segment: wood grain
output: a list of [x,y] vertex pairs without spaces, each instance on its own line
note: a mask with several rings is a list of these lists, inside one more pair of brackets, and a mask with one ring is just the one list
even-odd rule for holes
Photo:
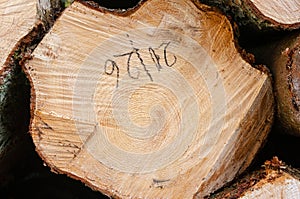
[[259,33],[272,32],[280,30],[294,30],[299,29],[300,25],[300,5],[299,1],[281,0],[267,0],[263,1],[255,0],[246,0],[242,1],[230,0],[225,1],[223,0],[201,0],[199,1],[205,3],[208,5],[213,6],[218,8],[228,15],[232,17],[236,24],[241,28],[245,28],[253,32]]
[[21,38],[28,34],[33,27],[35,23],[36,19],[36,7],[37,1],[33,0],[16,0],[12,1],[6,0],[0,0],[0,69],[2,68],[12,50],[16,45]]
[[33,53],[33,58],[26,66],[26,72],[31,81],[33,98],[32,107],[31,133],[38,152],[49,166],[57,172],[67,174],[110,196],[122,198],[192,198],[197,191],[199,198],[215,190],[231,180],[248,166],[269,131],[273,116],[273,100],[270,80],[267,74],[251,67],[241,56],[236,49],[231,27],[229,21],[223,16],[200,4],[187,0],[182,1],[174,0],[169,1],[150,0],[125,13],[116,13],[103,9],[94,9],[82,3],[74,2],[61,16]]
[[295,199],[300,198],[300,183],[299,179],[296,178],[285,172],[283,172],[281,176],[274,178],[276,179],[272,179],[272,175],[270,174],[256,184],[256,185],[249,190],[241,197],[239,198],[244,199],[250,199],[254,198],[259,199],[272,198],[293,199]]
[[271,20],[277,23],[290,25],[295,24],[299,24],[300,22],[300,1],[277,0],[267,0],[263,1],[255,0],[249,0],[247,1],[251,2],[254,7],[262,15],[269,20]]

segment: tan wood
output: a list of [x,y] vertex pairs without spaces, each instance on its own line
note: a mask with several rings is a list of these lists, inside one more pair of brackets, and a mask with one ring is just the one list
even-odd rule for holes
[[266,0],[262,1],[258,0],[248,0],[264,17],[277,23],[290,25],[300,23],[300,1],[296,0],[292,1],[288,0]]
[[283,174],[278,177],[274,179],[272,179],[272,173],[271,173],[264,179],[260,181],[253,187],[249,190],[241,197],[239,198],[244,199],[267,199],[265,198],[274,199],[278,198],[283,199],[296,199],[300,198],[300,180],[296,178],[285,172]]
[[16,45],[20,39],[29,33],[33,26],[35,22],[36,18],[36,10],[37,0],[0,0],[0,70],[2,68],[12,50]]
[[66,174],[82,181],[91,187],[113,197],[122,198],[191,198],[196,194],[201,198],[224,185],[247,167],[265,139],[271,125],[273,116],[273,99],[269,75],[252,67],[244,60],[236,49],[231,26],[226,17],[190,0],[148,0],[134,9],[123,13],[92,8],[80,2],[74,2],[61,16],[33,53],[33,59],[27,63],[25,69],[32,85],[32,111],[31,134],[39,154],[50,167],[57,172]]
[[232,198],[247,199],[278,199],[276,198],[285,199],[296,199],[300,198],[300,171],[296,169],[286,165],[275,156],[271,160],[267,160],[262,167],[262,168],[251,172],[239,179],[229,186],[223,188],[219,191],[206,197],[208,199],[228,199]]
[[208,5],[215,6],[219,8],[225,13],[233,17],[234,21],[240,26],[245,27],[243,26],[250,27],[250,31],[256,30],[257,32],[266,31],[272,31],[281,29],[285,29],[292,30],[300,28],[300,2],[297,0],[242,0],[226,0],[228,1],[220,0],[199,0]]

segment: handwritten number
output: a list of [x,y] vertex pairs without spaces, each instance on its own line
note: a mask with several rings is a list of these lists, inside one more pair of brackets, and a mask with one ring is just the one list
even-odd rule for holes
[[129,52],[131,53],[126,53],[118,55],[114,55],[114,57],[119,57],[128,56],[127,63],[127,72],[129,77],[133,79],[138,79],[140,74],[139,70],[138,73],[136,77],[132,76],[130,68],[130,62],[133,52]]
[[151,74],[150,75],[149,71],[144,63],[144,62],[139,52],[138,53],[139,49],[134,48],[134,51],[139,59],[142,66],[143,66],[144,70],[152,82],[153,80]]
[[[127,72],[129,77],[133,79],[139,79],[140,74],[139,70],[137,74],[138,75],[134,76],[131,74],[131,69],[132,65],[131,62],[133,58],[133,56],[136,56],[140,64],[143,68],[150,80],[153,81],[152,75],[151,74],[147,68],[147,67],[139,51],[141,49],[135,48],[133,47],[131,52],[118,55],[114,55],[114,57],[121,57],[128,56],[127,61]],[[104,66],[105,74],[109,75],[113,74],[116,69],[117,73],[117,83],[116,87],[118,87],[119,81],[119,75],[120,71],[118,66],[116,62],[114,60],[108,59],[106,61]],[[164,42],[157,48],[156,49],[163,47],[163,58],[166,65],[166,66],[171,67],[176,63],[177,59],[178,58],[174,55],[173,54],[174,59],[172,63],[169,63],[167,53],[167,49],[169,46],[171,42]],[[156,66],[156,67],[159,72],[162,68],[162,66],[160,62],[161,58],[152,47],[149,47],[148,50],[152,60]],[[133,42],[130,40],[132,45]],[[111,68],[107,67],[111,66]],[[110,69],[109,71],[107,70]]]
[[[113,74],[116,69],[117,71],[117,80],[116,87],[118,87],[119,81],[119,68],[116,63],[115,61],[109,59],[107,60],[106,61],[104,67],[105,72],[107,75],[111,75]],[[109,73],[108,70],[108,66],[111,66],[111,70]]]
[[149,47],[149,53],[158,70],[159,72],[162,68],[162,67],[160,63],[160,59],[159,55],[156,54],[155,50],[151,47]]
[[151,74],[150,75],[149,71],[144,63],[144,62],[139,52],[139,49],[135,48],[133,48],[133,49],[130,53],[126,53],[119,55],[114,55],[114,57],[117,57],[128,56],[127,63],[127,72],[130,78],[131,77],[133,79],[138,79],[140,74],[140,73],[139,71],[136,77],[132,76],[130,70],[131,72],[131,65],[130,63],[132,59],[133,54],[134,55],[136,55],[139,60],[140,64],[142,65],[144,70],[152,82],[153,80]]
[[171,67],[176,63],[177,59],[177,58],[174,54],[173,57],[174,55],[174,60],[172,64],[170,64],[168,63],[167,54],[167,49],[170,44],[170,42],[166,43],[164,43],[160,46],[165,45],[164,50],[164,58],[165,62],[168,67]]

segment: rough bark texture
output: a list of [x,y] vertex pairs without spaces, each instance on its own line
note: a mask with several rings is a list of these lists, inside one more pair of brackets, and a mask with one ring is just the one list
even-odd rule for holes
[[290,199],[296,199],[300,198],[300,183],[299,176],[296,178],[288,173],[283,173],[277,174],[271,173],[265,178],[267,179],[262,180],[251,189],[246,192],[242,197],[239,198],[243,199],[254,199],[252,198],[259,199],[273,198]]
[[204,198],[211,199],[228,199],[232,198],[247,199],[260,199],[273,198],[292,199],[296,199],[300,198],[300,171],[285,165],[285,164],[276,157],[273,157],[273,159],[266,161],[262,166],[263,168],[252,172],[239,179],[233,184],[224,188],[220,191],[218,193],[212,194]]
[[292,36],[287,39],[282,43],[277,46],[277,57],[274,57],[274,60],[271,66],[274,73],[275,87],[276,93],[278,114],[279,120],[282,124],[286,131],[291,133],[294,135],[300,136],[300,72],[300,34],[295,34],[297,35]]
[[243,60],[235,45],[232,29],[226,17],[201,4],[187,0],[149,0],[126,12],[114,12],[101,8],[96,9],[89,4],[74,2],[61,16],[33,53],[33,59],[24,67],[32,85],[32,110],[31,133],[39,154],[50,167],[57,172],[67,174],[110,196],[125,198],[175,198],[191,198],[197,193],[200,198],[219,188],[232,179],[247,167],[265,139],[272,123],[273,113],[273,97],[270,79],[266,72],[255,69]]
[[28,34],[28,33],[33,27],[35,23],[36,19],[36,0],[19,0],[13,1],[5,0],[1,0],[0,3],[0,34],[0,69],[2,69],[9,56],[13,50],[15,46],[21,38]]
[[19,40],[26,36],[34,26],[36,18],[36,6],[35,1],[31,0],[17,1],[8,1],[0,0],[0,7],[0,70],[1,79],[0,86],[0,166],[1,164],[0,171],[1,184],[6,182],[7,174],[22,157],[22,152],[29,138],[26,132],[28,132],[30,112],[29,111],[30,87],[27,79],[20,66],[19,62],[25,54],[25,48],[24,44],[20,44]]
[[268,0],[264,1],[250,0],[201,0],[199,1],[209,5],[214,6],[220,9],[228,15],[233,17],[234,21],[240,26],[247,26],[258,31],[267,31],[283,29],[290,29],[288,30],[298,29],[300,26],[300,3],[297,1],[284,0],[274,1]]
[[276,38],[261,46],[255,46],[250,50],[255,54],[258,61],[265,64],[269,67],[273,74],[275,95],[277,103],[277,113],[278,121],[277,125],[282,127],[283,132],[289,133],[293,135],[300,136],[300,75],[299,77],[300,69],[300,53],[300,34],[299,30],[292,32]]
[[53,24],[59,13],[63,10],[65,5],[68,5],[68,1],[58,0],[38,0],[37,7],[37,17],[42,21],[46,28],[47,29],[54,25]]
[[[24,161],[22,152],[26,152],[29,148],[30,138],[28,134],[30,115],[30,85],[22,69],[24,62],[29,59],[33,50],[42,38],[49,27],[51,23],[41,23],[37,18],[37,1],[33,0],[18,0],[14,1],[0,0],[0,7],[0,70],[0,134],[0,173],[1,183],[5,183],[5,179],[9,173],[19,161]],[[40,7],[39,13],[47,13]]]

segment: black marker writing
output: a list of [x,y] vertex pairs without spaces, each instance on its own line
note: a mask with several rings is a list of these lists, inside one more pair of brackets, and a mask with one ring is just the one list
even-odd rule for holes
[[[104,68],[105,74],[110,75],[112,75],[116,69],[117,73],[117,80],[116,87],[118,87],[119,79],[119,68],[116,63],[115,61],[109,59],[107,60],[106,61],[104,65]],[[108,69],[109,65],[111,69],[109,73],[108,70]]]
[[[150,56],[158,71],[159,71],[164,68],[163,67],[161,63],[161,60],[167,67],[171,67],[176,63],[177,59],[177,58],[174,54],[172,63],[169,62],[167,54],[168,54],[168,48],[171,42],[164,42],[161,44],[156,48],[149,47],[148,50]],[[132,63],[133,59],[137,59],[140,66],[142,66],[143,70],[149,78],[150,81],[153,81],[153,78],[147,67],[147,66],[144,62],[142,55],[140,52],[140,49],[134,47],[133,46],[132,51],[125,53],[117,55],[112,56],[116,58],[119,57],[126,57],[127,55],[127,61],[126,65],[127,71],[128,76],[133,79],[139,79],[140,75],[140,71],[137,72],[136,76],[132,75],[131,68],[132,70]],[[116,87],[120,86],[119,85],[119,83],[120,69],[115,60],[109,59],[105,61],[104,66],[104,71],[106,75],[112,75],[116,71],[117,80]],[[162,59],[157,52],[158,49],[162,48],[163,46],[163,54]],[[133,42],[131,42],[131,45],[133,45]]]
[[132,76],[130,70],[131,72],[130,68],[131,70],[131,65],[130,63],[133,56],[136,55],[136,56],[139,60],[140,64],[142,65],[144,70],[150,79],[152,81],[153,81],[152,77],[147,68],[139,52],[139,49],[135,48],[133,48],[133,50],[131,52],[122,54],[120,55],[114,55],[114,57],[117,57],[128,56],[127,63],[127,70],[129,77],[133,78],[134,79],[138,79],[140,74],[138,73],[136,77],[134,77]]

